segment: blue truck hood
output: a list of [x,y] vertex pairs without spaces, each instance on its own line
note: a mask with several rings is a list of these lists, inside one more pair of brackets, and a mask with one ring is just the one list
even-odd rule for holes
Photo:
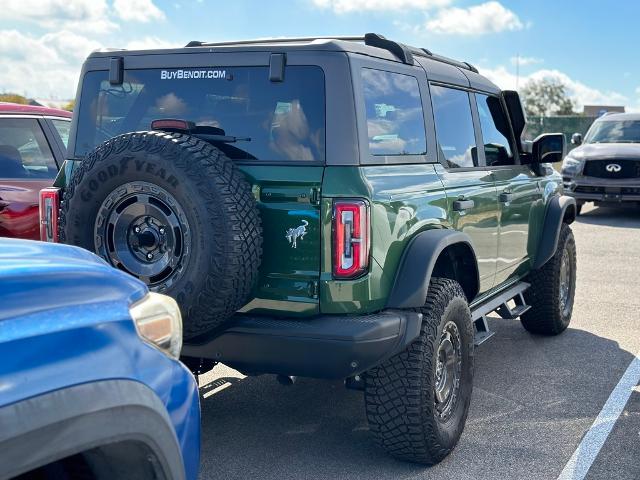
[[0,320],[58,308],[104,302],[124,302],[128,305],[142,298],[147,292],[147,288],[143,283],[132,277],[111,267],[98,257],[82,249],[65,245],[22,240],[7,239],[1,238],[0,243]]

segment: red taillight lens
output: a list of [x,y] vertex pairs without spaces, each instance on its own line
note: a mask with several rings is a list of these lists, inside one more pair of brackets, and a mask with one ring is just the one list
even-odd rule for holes
[[60,188],[50,187],[41,190],[39,194],[39,206],[40,228],[40,240],[47,242],[58,242],[58,223],[60,192]]
[[369,209],[367,203],[362,200],[340,200],[334,202],[333,223],[333,277],[346,279],[359,277],[368,270],[369,260]]

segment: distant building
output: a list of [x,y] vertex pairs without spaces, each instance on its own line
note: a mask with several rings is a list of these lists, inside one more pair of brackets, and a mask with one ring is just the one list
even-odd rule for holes
[[625,106],[618,106],[596,105],[584,105],[583,114],[584,116],[595,117],[599,117],[605,113],[610,112],[625,113]]

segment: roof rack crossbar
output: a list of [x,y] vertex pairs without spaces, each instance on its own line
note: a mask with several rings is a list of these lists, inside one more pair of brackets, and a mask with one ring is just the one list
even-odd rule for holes
[[478,73],[478,69],[469,63],[456,60],[436,54],[425,48],[420,48],[414,47],[390,40],[382,35],[374,33],[366,33],[365,35],[335,36],[288,37],[216,42],[211,42],[191,41],[185,47],[207,47],[260,44],[281,44],[297,42],[310,42],[316,40],[336,40],[362,42],[366,45],[383,49],[390,52],[405,64],[414,64],[413,57],[418,56],[425,57]]
[[428,50],[423,48],[424,49],[420,49],[425,53],[427,57],[437,61],[455,66],[464,69],[469,70],[475,73],[478,73],[478,69],[471,64],[467,62],[460,61],[453,59],[440,55],[432,53]]

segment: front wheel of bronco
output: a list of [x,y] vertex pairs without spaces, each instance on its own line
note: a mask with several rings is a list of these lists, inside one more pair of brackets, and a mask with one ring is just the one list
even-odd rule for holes
[[562,223],[556,253],[543,267],[530,273],[527,281],[531,284],[530,288],[524,292],[525,301],[532,307],[521,316],[521,322],[526,330],[533,333],[545,335],[556,335],[564,331],[570,323],[573,307],[576,284],[576,247],[574,237],[569,225]]
[[369,426],[377,441],[387,452],[398,459],[427,464],[436,464],[450,453],[457,443],[465,425],[471,397],[473,380],[473,323],[465,295],[459,283],[449,279],[437,278],[431,280],[425,305],[419,311],[424,315],[419,337],[405,350],[365,374],[365,394],[366,412]]

